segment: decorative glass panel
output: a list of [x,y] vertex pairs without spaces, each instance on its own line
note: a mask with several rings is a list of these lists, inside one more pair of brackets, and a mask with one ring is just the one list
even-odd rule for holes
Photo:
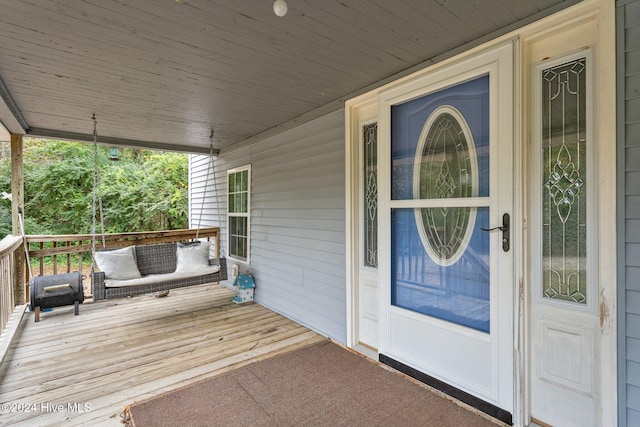
[[[425,123],[418,146],[414,167],[414,182],[413,186],[415,199],[443,199],[473,197],[478,196],[478,165],[474,140],[468,125],[460,112],[454,106],[444,105],[434,110]],[[437,264],[448,265],[455,263],[465,250],[475,223],[476,208],[467,206],[455,207],[443,207],[436,209],[416,209],[415,213],[419,228],[420,235],[428,253]]]
[[364,210],[364,265],[368,267],[378,267],[378,238],[377,234],[378,216],[378,203],[377,198],[378,194],[377,177],[377,122],[363,126],[363,138],[364,174],[363,178],[364,186],[364,198],[363,202]]
[[587,304],[586,257],[587,253],[586,224],[587,220],[586,195],[586,58],[581,58],[576,60],[542,70],[542,145],[543,167],[543,297],[583,304]]
[[445,105],[435,110],[428,119],[423,130],[414,168],[414,198],[426,199],[443,198],[476,197],[478,192],[477,185],[477,160],[475,150],[475,145],[468,126],[464,118],[458,110],[451,106]]

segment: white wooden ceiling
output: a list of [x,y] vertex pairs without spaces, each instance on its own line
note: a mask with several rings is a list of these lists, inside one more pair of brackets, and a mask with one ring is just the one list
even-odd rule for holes
[[481,42],[578,2],[573,0],[288,0],[288,14],[280,19],[273,13],[271,0],[0,0],[0,122],[14,133],[85,140],[93,133],[92,114],[96,115],[101,140],[114,143],[198,152],[208,151],[210,128],[215,129],[215,147],[223,149],[258,134],[273,132],[287,123],[337,108],[347,98],[382,81],[438,60],[452,51]]

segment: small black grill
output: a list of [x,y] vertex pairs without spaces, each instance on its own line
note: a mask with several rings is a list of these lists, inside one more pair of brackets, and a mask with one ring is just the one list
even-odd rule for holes
[[84,293],[81,274],[77,272],[72,273],[51,275],[45,276],[38,276],[33,279],[30,289],[30,309],[35,312],[35,321],[39,322],[40,310],[45,309],[69,305],[75,305],[74,314],[79,315],[79,304],[84,301]]

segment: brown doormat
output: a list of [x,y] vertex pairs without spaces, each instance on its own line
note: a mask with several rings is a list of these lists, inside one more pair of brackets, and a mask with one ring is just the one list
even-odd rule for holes
[[487,426],[496,427],[494,423],[417,383],[366,358],[327,341],[240,368],[145,401],[135,403],[124,410],[123,423],[136,427],[157,426],[400,426],[431,426],[436,427]]

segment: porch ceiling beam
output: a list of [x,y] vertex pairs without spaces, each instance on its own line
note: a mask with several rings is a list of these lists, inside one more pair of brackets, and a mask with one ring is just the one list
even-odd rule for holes
[[[167,151],[183,152],[193,154],[209,154],[209,147],[201,147],[187,146],[170,143],[136,140],[100,135],[98,135],[97,142],[102,144],[125,147],[143,148],[148,149]],[[89,134],[63,131],[59,130],[30,127],[29,136],[86,142],[93,142],[93,135]],[[213,155],[217,156],[220,150],[214,148]]]
[[26,134],[29,128],[29,127],[20,110],[11,95],[1,77],[0,78],[0,121],[5,128],[11,133],[16,134]]

